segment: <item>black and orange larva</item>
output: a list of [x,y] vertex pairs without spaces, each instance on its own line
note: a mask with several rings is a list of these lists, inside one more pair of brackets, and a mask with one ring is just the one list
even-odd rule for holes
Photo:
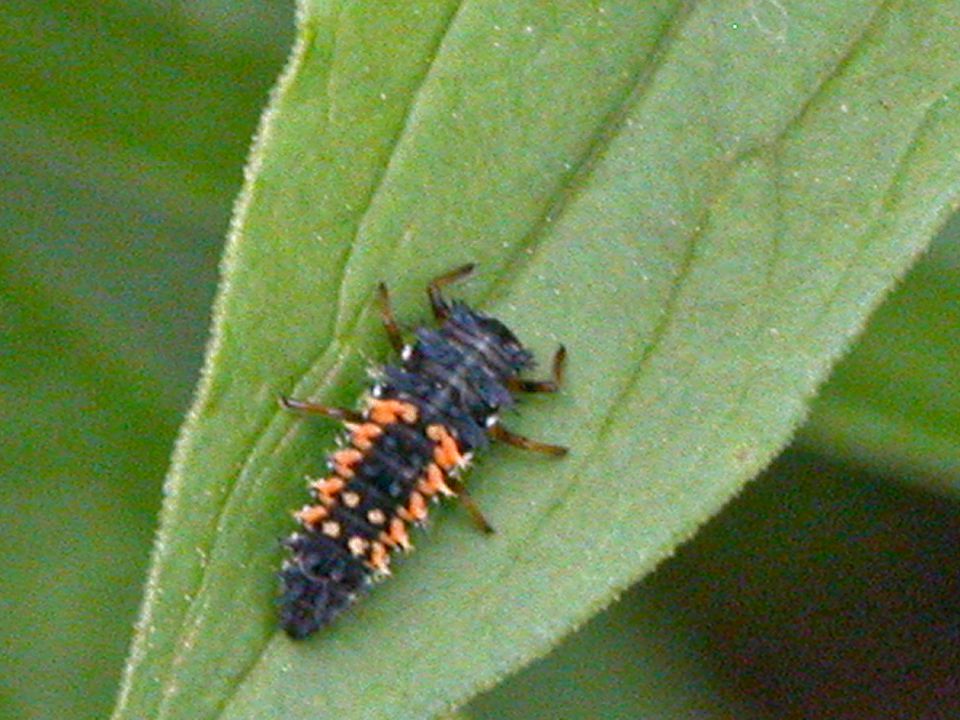
[[565,351],[561,345],[554,358],[552,380],[541,381],[523,380],[518,375],[533,365],[532,355],[503,323],[476,311],[459,301],[446,301],[440,288],[471,273],[474,265],[465,265],[429,283],[428,297],[439,326],[436,330],[417,327],[413,344],[405,345],[391,309],[385,284],[379,286],[383,322],[393,347],[401,354],[401,364],[385,366],[357,412],[283,397],[280,404],[293,411],[341,420],[348,429],[343,447],[329,456],[330,475],[310,483],[313,501],[294,514],[302,528],[283,542],[293,552],[282,568],[281,625],[292,638],[303,638],[332,621],[376,579],[388,576],[391,551],[410,551],[409,526],[422,524],[428,513],[428,502],[443,496],[459,497],[482,530],[493,531],[463,487],[458,475],[469,466],[473,453],[495,439],[519,447],[558,456],[567,453],[564,447],[540,443],[512,433],[501,426],[499,412],[514,405],[514,392],[556,392],[562,379]]

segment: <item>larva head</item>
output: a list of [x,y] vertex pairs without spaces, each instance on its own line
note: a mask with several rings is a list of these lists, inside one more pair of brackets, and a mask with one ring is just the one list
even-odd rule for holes
[[462,302],[455,301],[452,305],[451,323],[457,326],[459,330],[472,338],[474,346],[490,354],[491,358],[495,357],[500,368],[505,374],[515,375],[533,365],[533,354],[526,349],[510,329],[499,320],[474,310]]

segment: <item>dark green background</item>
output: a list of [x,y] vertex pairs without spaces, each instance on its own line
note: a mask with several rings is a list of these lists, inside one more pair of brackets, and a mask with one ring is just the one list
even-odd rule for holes
[[[217,263],[250,136],[292,38],[293,8],[281,1],[21,2],[0,8],[0,225],[3,241],[0,251],[0,411],[3,415],[0,544],[5,559],[0,594],[0,717],[91,718],[109,713],[135,615],[170,450],[198,372],[217,275]],[[874,320],[865,339],[839,370],[793,449],[655,576],[545,659],[475,703],[468,711],[475,718],[702,717],[951,717],[960,711],[956,650],[960,641],[960,514],[951,497],[960,475],[960,284],[959,222],[953,222]]]

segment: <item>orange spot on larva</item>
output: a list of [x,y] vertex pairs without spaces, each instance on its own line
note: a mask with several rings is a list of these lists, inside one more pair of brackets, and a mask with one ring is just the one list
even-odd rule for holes
[[411,424],[416,422],[419,416],[419,412],[417,407],[410,403],[401,403],[399,414],[404,423]]
[[370,549],[369,558],[367,565],[373,569],[383,574],[389,574],[389,556],[386,547],[381,542],[373,542]]
[[364,423],[354,428],[351,435],[351,441],[354,447],[364,452],[372,447],[373,441],[383,433],[383,429],[378,425],[374,423]]
[[359,557],[365,554],[369,546],[369,541],[360,536],[352,536],[347,543],[347,547],[354,556]]
[[444,474],[440,467],[435,464],[430,464],[427,468],[427,474],[428,482],[442,494],[449,497],[457,495],[446,483],[446,479]]
[[336,476],[319,480],[312,484],[312,487],[318,500],[327,504],[334,500],[343,489],[346,484],[342,478]]
[[417,407],[413,404],[393,399],[375,400],[371,403],[368,413],[369,418],[375,423],[382,426],[392,424],[399,419],[408,424],[416,422],[419,415]]
[[456,442],[448,430],[441,425],[434,424],[429,426],[426,431],[427,437],[437,443],[434,449],[434,461],[444,470],[450,470],[463,462],[463,458],[457,446]]
[[328,509],[322,505],[315,505],[305,507],[295,513],[295,517],[302,525],[313,527],[323,520],[326,519],[329,513]]
[[404,523],[399,517],[395,517],[390,521],[389,533],[386,537],[387,544],[394,546],[398,546],[405,551],[411,550],[412,546]]
[[353,477],[355,465],[361,460],[363,456],[359,449],[353,448],[345,448],[332,454],[331,459],[333,467],[337,474],[345,478]]
[[410,494],[410,496],[406,510],[415,522],[419,522],[427,518],[428,512],[427,506],[424,497],[421,493],[415,491]]

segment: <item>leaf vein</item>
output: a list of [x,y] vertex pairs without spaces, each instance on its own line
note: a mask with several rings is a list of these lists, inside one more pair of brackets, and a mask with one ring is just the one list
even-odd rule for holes
[[[571,474],[572,479],[580,477],[579,471],[591,461],[595,453],[599,449],[616,420],[617,409],[630,394],[641,378],[644,370],[654,355],[669,328],[680,288],[692,270],[696,246],[708,222],[710,212],[723,185],[729,180],[733,169],[748,156],[755,154],[765,146],[776,152],[779,166],[780,145],[795,128],[801,125],[819,97],[824,93],[829,85],[840,77],[877,23],[882,10],[890,5],[891,0],[884,0],[873,12],[861,31],[831,69],[820,80],[807,98],[774,138],[758,147],[746,148],[728,161],[723,176],[716,182],[688,244],[687,253],[665,301],[664,314],[652,333],[649,346],[642,351],[636,362],[637,367],[624,384],[602,419],[593,443],[578,467],[578,471]],[[512,556],[515,561],[522,555],[523,549],[576,489],[578,482],[574,480],[566,485],[527,534],[516,545]],[[782,240],[777,240],[776,247],[778,254]]]
[[652,86],[652,82],[663,65],[673,44],[696,5],[696,0],[683,0],[667,19],[650,52],[633,71],[633,78],[621,96],[615,100],[596,128],[581,154],[570,170],[562,177],[552,195],[544,204],[543,212],[535,219],[527,233],[508,253],[499,282],[492,283],[481,299],[482,304],[496,301],[500,295],[498,291],[506,287],[519,275],[535,256],[549,228],[563,214],[585,185],[613,141],[626,124],[629,114],[641,104]]
[[[861,267],[861,260],[870,247],[871,241],[880,226],[886,222],[891,206],[895,204],[909,166],[909,161],[916,153],[919,148],[920,139],[929,130],[934,110],[946,100],[942,97],[929,103],[905,145],[887,187],[878,205],[881,209],[876,213],[876,217],[860,238],[850,263],[846,264],[843,271],[823,303],[823,307],[806,330],[809,335],[815,327],[823,324],[825,318],[832,310],[853,273],[854,269]],[[949,94],[960,87],[960,82],[949,89],[944,95]],[[942,200],[942,194],[936,198]],[[952,194],[957,194],[956,188]]]

